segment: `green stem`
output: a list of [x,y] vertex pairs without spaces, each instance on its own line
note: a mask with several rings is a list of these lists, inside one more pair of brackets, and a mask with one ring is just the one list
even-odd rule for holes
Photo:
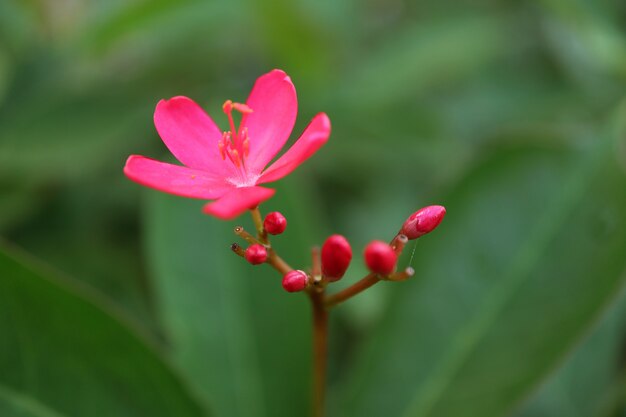
[[264,229],[262,217],[259,207],[258,206],[250,210],[253,221],[257,230],[258,238],[263,244],[268,244],[267,234]]

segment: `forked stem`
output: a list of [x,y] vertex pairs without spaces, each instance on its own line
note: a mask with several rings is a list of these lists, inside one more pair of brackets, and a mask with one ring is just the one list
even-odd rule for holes
[[[328,354],[328,318],[330,308],[351,298],[384,279],[395,280],[403,280],[413,275],[413,268],[408,268],[404,271],[386,277],[382,277],[375,273],[370,273],[359,281],[339,292],[328,297],[325,296],[325,283],[322,276],[320,257],[320,251],[318,247],[312,249],[312,280],[308,292],[312,308],[312,317],[313,329],[312,336],[313,346],[312,417],[324,417]],[[262,243],[268,250],[267,263],[284,276],[284,275],[293,270],[276,252],[271,246],[265,229],[259,207],[250,210],[257,232],[256,239],[240,227],[235,228],[235,233],[250,243]],[[398,234],[390,243],[397,255],[401,254],[408,240],[406,236]],[[243,256],[243,249],[234,243],[231,249],[240,256]]]
[[256,228],[259,240],[264,244],[268,244],[267,234],[264,229],[262,217],[259,207],[258,206],[250,210],[252,218]]
[[[329,309],[351,298],[369,288],[382,280],[400,281],[406,279],[414,274],[413,268],[409,267],[403,271],[396,273],[386,277],[382,277],[375,273],[370,273],[354,284],[337,293],[327,297],[324,301],[325,307]],[[407,236],[399,233],[391,240],[390,245],[398,257],[401,255],[408,240]]]
[[326,308],[330,308],[336,306],[336,305],[349,299],[374,285],[380,281],[380,279],[376,273],[370,273],[360,280],[354,284],[350,286],[339,292],[327,297],[324,303]]

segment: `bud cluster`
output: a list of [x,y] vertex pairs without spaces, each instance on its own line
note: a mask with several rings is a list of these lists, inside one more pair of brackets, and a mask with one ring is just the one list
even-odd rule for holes
[[[283,275],[282,286],[288,292],[297,292],[306,291],[322,292],[327,285],[343,278],[349,268],[353,255],[352,247],[344,236],[337,234],[331,235],[326,239],[321,248],[313,251],[313,267],[308,271],[291,268],[272,250],[267,234],[275,236],[281,234],[286,230],[287,220],[280,212],[271,212],[262,220],[256,208],[252,215],[257,227],[257,237],[252,236],[239,226],[235,229],[235,233],[248,242],[249,246],[245,250],[236,243],[231,246],[232,250],[253,265],[268,263]],[[407,279],[415,273],[411,266],[397,273],[398,260],[407,242],[431,232],[441,223],[446,213],[444,206],[435,205],[422,208],[409,216],[390,243],[379,240],[374,240],[367,244],[363,252],[364,262],[371,275],[363,279],[369,281],[365,288],[379,280],[400,281]]]
[[259,231],[259,236],[255,237],[250,234],[246,231],[241,226],[237,226],[234,230],[236,234],[250,244],[245,250],[240,245],[235,243],[231,245],[231,249],[237,254],[241,256],[252,265],[259,265],[267,262],[270,256],[269,251],[271,248],[267,241],[266,234],[279,235],[285,231],[287,224],[286,218],[280,212],[272,212],[267,215],[263,221],[263,229]]

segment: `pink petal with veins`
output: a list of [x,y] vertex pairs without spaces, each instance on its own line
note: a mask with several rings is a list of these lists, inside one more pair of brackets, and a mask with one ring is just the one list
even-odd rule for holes
[[262,202],[274,196],[275,190],[257,186],[249,187],[235,188],[214,202],[205,205],[203,209],[204,213],[209,214],[222,219],[228,220],[236,217],[244,212],[257,206]]
[[316,115],[300,137],[291,148],[269,167],[263,173],[257,182],[258,184],[275,181],[289,174],[310,157],[322,146],[327,142],[331,129],[330,120],[326,114],[321,113]]
[[214,199],[220,197],[233,189],[233,186],[227,183],[223,179],[213,177],[205,172],[167,163],[161,162],[141,156],[135,155],[131,155],[127,160],[124,170],[125,175],[130,179],[142,185],[147,186],[165,192],[185,197],[204,199]]
[[250,140],[250,148],[249,155],[246,160],[246,165],[251,173],[260,173],[263,169],[274,157],[287,141],[295,123],[297,112],[297,100],[295,88],[290,79],[283,71],[274,70],[258,78],[246,102],[253,112],[245,115],[241,125],[247,127]]
[[154,122],[160,137],[175,157],[182,163],[190,168],[208,171],[219,176],[229,176],[236,172],[236,168],[229,162],[223,160],[219,152],[218,143],[222,136],[222,132],[204,110],[190,98],[178,96],[167,100],[161,100],[157,105],[154,116]]

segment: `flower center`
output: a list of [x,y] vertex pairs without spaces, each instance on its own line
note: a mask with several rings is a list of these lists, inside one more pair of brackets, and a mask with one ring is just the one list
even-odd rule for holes
[[254,111],[245,104],[237,103],[227,100],[223,105],[223,110],[228,118],[230,126],[230,131],[225,131],[222,137],[218,143],[219,152],[224,161],[227,157],[236,167],[245,169],[245,159],[249,153],[249,142],[248,131],[246,127],[236,128],[232,114],[233,110],[240,112],[244,116]]

